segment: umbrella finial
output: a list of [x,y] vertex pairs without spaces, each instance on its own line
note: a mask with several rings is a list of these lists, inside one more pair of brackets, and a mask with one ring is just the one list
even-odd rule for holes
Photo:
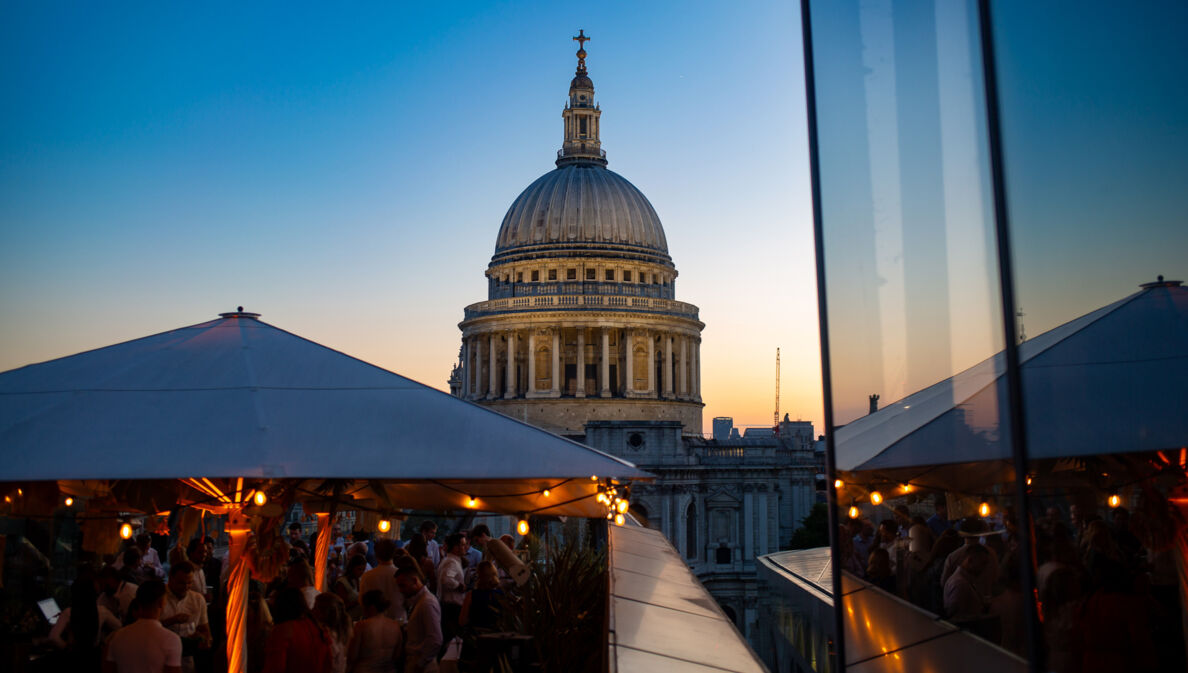
[[1140,284],[1140,288],[1145,289],[1149,289],[1163,287],[1179,287],[1182,285],[1182,281],[1176,280],[1165,280],[1164,276],[1160,274],[1155,282],[1149,282]]

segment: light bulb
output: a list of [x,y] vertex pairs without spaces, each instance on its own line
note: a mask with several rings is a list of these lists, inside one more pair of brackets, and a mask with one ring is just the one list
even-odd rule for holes
[[548,489],[544,489],[542,493],[543,496],[547,498],[551,496],[551,491]]
[[979,506],[979,515],[982,517],[989,517],[991,510],[990,504],[986,502],[982,502]]
[[904,483],[901,488],[903,493],[907,493],[911,492],[912,488],[911,484],[909,483]]
[[590,480],[593,481],[597,481],[598,479],[599,478],[595,475],[591,475]]
[[253,497],[253,501],[255,505],[260,507],[264,506],[267,502],[267,496],[264,491],[260,490],[255,493]]
[[1121,503],[1121,497],[1117,494],[1111,494],[1108,499],[1108,505],[1112,508],[1117,508]]
[[523,536],[528,534],[530,529],[529,524],[526,518],[521,518],[517,523],[517,531],[519,535]]
[[622,514],[626,513],[629,507],[629,502],[626,500],[619,500],[617,506],[618,512]]
[[623,514],[617,514],[614,518],[615,525],[619,526],[623,526],[625,522],[625,518]]
[[878,491],[872,491],[870,494],[870,502],[874,505],[879,505],[883,502],[883,498],[882,494]]
[[477,505],[477,499],[473,496],[468,496],[467,507],[470,508],[475,508]]
[[133,533],[133,529],[130,523],[123,523],[120,528],[119,533],[121,538],[126,540],[131,538]]
[[851,506],[848,512],[849,518],[853,519],[857,519],[860,514],[860,510],[855,506]]
[[378,530],[382,533],[386,533],[390,531],[391,527],[391,521],[387,519],[380,519],[378,522]]
[[834,483],[835,489],[839,489],[843,488],[844,484],[843,480],[839,479],[836,479]]
[[74,503],[74,499],[71,497],[67,497],[64,502],[65,506],[68,507],[72,507]]

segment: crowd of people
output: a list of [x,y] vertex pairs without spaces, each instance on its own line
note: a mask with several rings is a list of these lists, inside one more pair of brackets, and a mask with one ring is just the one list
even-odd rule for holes
[[[1036,588],[1048,669],[1060,673],[1184,670],[1184,641],[1174,549],[1153,549],[1141,541],[1142,524],[1123,507],[1110,508],[1110,521],[1070,506],[1068,513],[1054,504],[1035,522]],[[892,516],[875,524],[862,517],[850,519],[838,531],[843,569],[928,611],[944,617],[1022,656],[1027,647],[1025,619],[1026,601],[1021,590],[1017,518],[1009,508],[994,518],[973,516],[949,520],[945,496],[935,498],[932,516],[914,515],[904,503],[892,507]]]
[[[355,532],[348,541],[334,526],[324,593],[315,589],[312,552],[316,539],[306,540],[300,523],[289,526],[289,558],[281,573],[270,582],[250,581],[246,624],[248,671],[267,673],[434,673],[444,658],[455,668],[469,636],[495,629],[503,592],[510,583],[489,552],[491,533],[486,524],[448,535],[439,544],[436,524],[428,520],[406,541]],[[103,565],[82,564],[72,585],[70,606],[61,613],[46,642],[60,650],[59,662],[73,670],[119,673],[164,672],[205,673],[226,667],[223,659],[226,570],[209,536],[174,545],[163,564],[148,535],[142,535]],[[506,535],[501,542],[511,547],[515,540]]]

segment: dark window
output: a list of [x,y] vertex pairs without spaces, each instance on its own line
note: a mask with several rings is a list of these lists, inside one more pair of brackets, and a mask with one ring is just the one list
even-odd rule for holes
[[553,281],[557,280],[557,269],[550,269],[548,272],[548,280]]
[[517,272],[517,276],[516,281],[519,282],[523,282],[523,273],[521,272]]
[[587,132],[587,120],[584,116],[580,120],[580,134],[584,137]]
[[716,563],[726,565],[732,562],[731,556],[732,556],[730,548],[724,545],[721,545],[715,551],[715,559]]
[[605,281],[614,281],[614,270],[610,269],[605,269]]
[[586,270],[586,280],[596,280],[596,269],[590,268]]
[[567,280],[576,280],[577,276],[577,270],[573,268],[568,268],[566,275]]
[[643,436],[639,433],[631,433],[628,438],[628,444],[632,447],[637,449],[641,447],[644,441]]
[[531,272],[531,280],[534,282],[538,282],[540,279],[540,274],[539,270],[535,270]]
[[626,282],[630,282],[632,277],[632,272],[626,270],[622,272],[623,276],[623,281]]
[[688,506],[686,512],[686,557],[690,559],[695,559],[699,558],[697,540],[697,511],[695,503],[691,502]]

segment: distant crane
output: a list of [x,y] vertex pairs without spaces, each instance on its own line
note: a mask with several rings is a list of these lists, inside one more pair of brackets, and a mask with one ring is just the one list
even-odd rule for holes
[[773,428],[776,435],[779,436],[779,419],[780,397],[780,350],[777,346],[776,354],[775,369],[775,400],[773,416]]

